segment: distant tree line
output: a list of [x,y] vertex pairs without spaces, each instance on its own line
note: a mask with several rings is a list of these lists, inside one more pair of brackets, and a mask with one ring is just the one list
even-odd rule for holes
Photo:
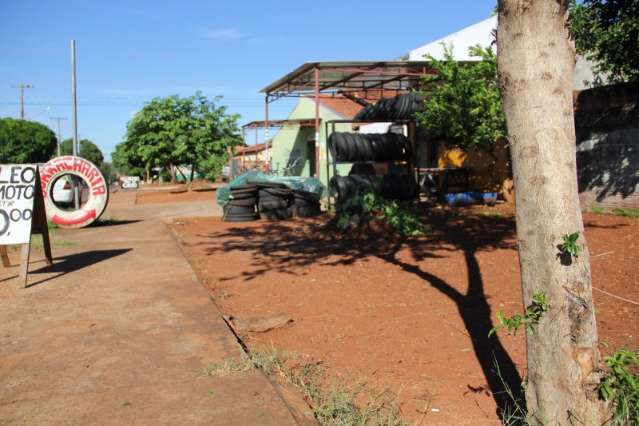
[[[18,163],[45,163],[57,155],[57,138],[53,131],[41,123],[13,118],[0,118],[0,164]],[[110,163],[104,161],[103,154],[96,144],[88,139],[81,139],[78,155],[90,161],[98,167],[110,183],[115,177],[113,169]],[[61,142],[61,155],[73,155],[73,144],[72,139],[66,139]]]
[[127,132],[123,142],[117,145],[115,151],[112,155],[114,167],[121,173],[149,177],[152,170],[158,168],[171,174],[171,179],[175,182],[175,166],[185,165],[191,174],[183,177],[192,181],[196,170],[208,178],[215,178],[228,160],[229,152],[233,147],[242,143],[238,123],[239,115],[227,113],[226,107],[217,105],[218,97],[211,101],[198,91],[195,95],[184,98],[175,95],[164,98],[155,98],[139,111],[127,125]]

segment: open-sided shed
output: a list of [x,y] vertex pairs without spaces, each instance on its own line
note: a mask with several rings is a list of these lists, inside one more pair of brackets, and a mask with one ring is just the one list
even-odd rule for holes
[[309,62],[304,64],[270,84],[260,91],[265,94],[265,119],[263,123],[268,139],[268,129],[272,126],[269,117],[269,104],[283,97],[297,97],[313,99],[315,110],[313,120],[315,147],[314,162],[319,166],[314,168],[315,176],[325,181],[326,149],[326,140],[321,131],[320,114],[322,99],[331,98],[345,98],[362,105],[378,99],[410,91],[417,88],[422,77],[436,74],[427,61],[342,61],[338,62]]

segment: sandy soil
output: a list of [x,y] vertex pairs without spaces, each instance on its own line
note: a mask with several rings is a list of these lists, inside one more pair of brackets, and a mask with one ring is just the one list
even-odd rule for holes
[[[495,406],[503,403],[500,380],[493,374],[495,358],[505,379],[515,387],[526,373],[523,335],[511,336],[501,331],[496,337],[487,338],[497,310],[509,314],[523,310],[512,213],[507,206],[454,210],[432,209],[426,219],[430,229],[425,237],[408,241],[360,236],[339,236],[321,231],[321,220],[282,222],[225,223],[217,219],[180,219],[174,223],[175,232],[182,237],[186,255],[224,313],[240,318],[261,318],[279,314],[289,314],[295,321],[291,327],[245,336],[249,345],[269,345],[320,360],[332,377],[360,378],[380,389],[389,388],[397,393],[405,419],[422,424],[499,424]],[[595,288],[639,302],[639,220],[589,214],[585,215]],[[639,345],[639,307],[595,290],[600,337],[613,348],[623,345],[636,349]]]

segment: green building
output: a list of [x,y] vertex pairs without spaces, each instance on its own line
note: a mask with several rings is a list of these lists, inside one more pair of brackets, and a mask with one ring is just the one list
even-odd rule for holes
[[[281,121],[281,127],[272,139],[271,167],[276,174],[298,176],[317,176],[319,171],[320,180],[326,185],[327,172],[326,133],[327,129],[326,122],[333,120],[342,120],[351,118],[363,107],[355,102],[344,98],[320,97],[319,114],[320,122],[319,145],[315,139],[315,127],[314,123],[316,108],[314,99],[309,97],[301,97],[287,119]],[[352,131],[352,125],[348,123],[335,123],[335,131]],[[351,164],[338,165],[339,174],[347,174],[350,169]],[[329,131],[333,130],[331,125]]]

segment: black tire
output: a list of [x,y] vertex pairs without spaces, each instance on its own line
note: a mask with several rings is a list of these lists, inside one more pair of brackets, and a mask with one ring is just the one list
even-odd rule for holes
[[290,203],[286,200],[273,200],[271,201],[260,201],[258,205],[258,210],[261,212],[269,210],[277,209],[286,208],[290,206]]
[[242,205],[236,205],[231,200],[225,207],[225,213],[235,215],[244,215],[251,214],[255,213],[255,205],[246,206]]
[[233,194],[242,194],[253,193],[257,191],[258,187],[255,185],[242,185],[244,186],[234,187],[236,188],[231,188],[230,191]]
[[373,138],[372,138],[367,134],[363,134],[361,139],[360,146],[361,155],[358,159],[362,161],[371,161],[375,160],[375,156],[372,143]]
[[372,190],[375,191],[378,177],[369,175],[351,175],[349,176],[334,176],[329,183],[329,190],[331,195],[337,199],[337,202],[343,202],[365,192]]
[[339,133],[332,133],[329,137],[327,142],[330,153],[333,158],[334,161],[341,161],[341,158],[338,145],[337,144],[337,140],[339,137]]
[[238,199],[234,198],[229,201],[234,205],[237,206],[255,206],[257,203],[257,197],[253,196],[255,197],[249,198]]
[[265,210],[260,215],[270,220],[282,220],[289,219],[293,217],[293,213],[292,209],[288,208],[281,208],[277,209]]
[[240,222],[253,221],[258,220],[261,216],[257,213],[253,213],[255,214],[245,215],[227,215],[224,217],[224,221],[229,222]]
[[260,190],[259,197],[272,198],[290,198],[292,195],[292,190],[285,188],[267,188]]
[[241,207],[230,205],[232,204],[227,204],[223,209],[224,213],[223,218],[224,221],[234,222],[247,221],[253,221],[259,219],[259,213],[255,211],[254,205],[251,210],[245,210]]
[[375,175],[376,173],[375,169],[373,165],[369,163],[354,163],[349,173],[349,177],[351,175]]
[[350,133],[344,133],[343,135],[344,143],[344,147],[346,155],[345,156],[345,161],[354,161],[357,157],[357,135]]
[[293,205],[297,207],[302,207],[314,205],[319,205],[320,201],[319,202],[320,197],[315,194],[304,191],[294,191]]
[[393,106],[393,99],[391,98],[387,98],[389,99],[384,99],[384,103],[382,107],[380,112],[381,114],[380,119],[386,119],[391,118]]
[[320,205],[318,204],[316,205],[312,205],[300,207],[296,207],[294,210],[294,216],[304,218],[308,217],[312,217],[320,215],[321,213]]

